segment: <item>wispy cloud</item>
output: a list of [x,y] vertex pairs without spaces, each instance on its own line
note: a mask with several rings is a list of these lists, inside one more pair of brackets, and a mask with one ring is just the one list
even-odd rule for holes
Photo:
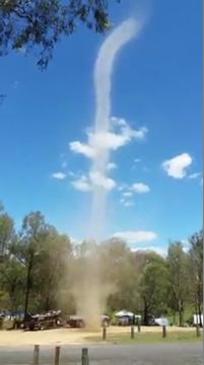
[[189,175],[188,176],[189,179],[196,179],[200,177],[201,176],[201,172],[195,172],[197,173],[193,173]]
[[141,182],[137,182],[139,183],[135,183],[129,188],[134,192],[140,194],[146,193],[150,192],[150,187],[148,185]]
[[71,182],[72,186],[77,190],[84,192],[88,192],[93,190],[94,187],[97,187],[102,188],[107,191],[109,191],[115,188],[117,184],[114,180],[106,176],[105,176],[98,172],[93,172],[92,170],[88,176],[84,175],[82,175],[77,178]]
[[117,164],[113,162],[109,162],[107,165],[107,170],[110,171],[116,169],[117,169]]
[[150,231],[124,231],[120,232],[116,232],[113,236],[113,237],[119,238],[125,241],[129,244],[139,243],[143,242],[147,242],[155,240],[158,236],[157,233]]
[[128,197],[124,196],[120,199],[120,203],[125,207],[130,207],[134,206],[134,201],[130,198],[132,197]]
[[69,143],[70,150],[75,153],[81,154],[90,159],[100,158],[100,155],[106,150],[110,150],[115,151],[121,147],[125,146],[133,140],[143,140],[147,134],[148,130],[145,126],[138,129],[134,129],[123,119],[113,117],[111,118],[112,126],[113,131],[107,132],[101,132],[95,133],[89,132],[87,133],[88,139],[88,143],[83,143],[79,141],[73,141]]
[[123,206],[128,207],[132,206],[134,205],[134,201],[133,199],[135,194],[144,194],[150,192],[150,188],[147,184],[140,182],[138,182],[131,185],[129,185],[125,184],[120,186],[118,190],[121,192],[121,197],[120,202]]
[[153,246],[148,246],[144,247],[138,246],[140,247],[135,247],[131,248],[132,253],[133,252],[137,252],[141,251],[144,252],[148,252],[152,251],[158,254],[163,257],[166,257],[167,255],[168,248],[167,247]]
[[88,192],[92,190],[92,185],[91,185],[89,180],[88,179],[85,175],[82,175],[82,176],[75,180],[71,182],[72,186],[77,190],[83,192]]
[[162,165],[163,169],[167,172],[168,176],[170,176],[176,179],[183,179],[187,174],[187,169],[192,163],[192,157],[187,153],[183,153],[181,154],[176,156],[170,159],[163,162]]
[[72,141],[74,142],[70,142],[69,146],[71,151],[78,154],[81,154],[88,158],[93,158],[95,157],[95,153],[94,149],[90,145],[83,143],[82,143],[79,141]]
[[123,204],[125,208],[126,207],[131,207],[135,205],[134,202],[135,201],[129,200],[125,200]]
[[123,197],[132,197],[133,196],[133,192],[131,191],[126,191],[122,193]]
[[[87,132],[88,141],[87,143],[83,143],[79,141],[73,141],[69,143],[69,147],[72,152],[83,155],[85,157],[94,161],[98,160],[104,156],[104,151],[115,151],[121,147],[129,143],[133,140],[144,140],[148,130],[145,126],[138,129],[134,129],[129,125],[125,119],[113,117],[111,119],[111,124],[112,130],[107,132],[101,132],[95,133],[91,132]],[[73,188],[74,186],[77,190],[86,191],[90,191],[93,186],[98,186],[103,188],[106,190],[111,190],[115,188],[117,184],[116,181],[105,175],[110,171],[117,168],[116,163],[112,162],[108,162],[106,168],[106,173],[102,174],[98,171],[94,169],[94,171],[91,169],[88,176],[79,177],[72,182]]]
[[60,172],[56,172],[51,175],[52,177],[53,178],[59,180],[64,180],[67,176],[64,172],[58,171]]
[[108,177],[105,176],[99,172],[95,171],[96,172],[90,172],[90,180],[92,184],[93,185],[104,188],[106,190],[111,190],[116,187],[116,182],[112,179]]

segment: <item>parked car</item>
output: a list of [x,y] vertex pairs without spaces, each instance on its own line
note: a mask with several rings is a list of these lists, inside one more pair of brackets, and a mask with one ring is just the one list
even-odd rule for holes
[[134,324],[137,324],[139,320],[141,323],[141,315],[136,315],[133,313],[125,310],[121,310],[121,311],[115,313],[115,317],[116,319],[115,323],[120,326],[126,326]]
[[163,317],[158,317],[160,318],[155,318],[154,321],[154,325],[157,326],[169,326],[169,322],[167,318]]
[[67,326],[73,328],[84,328],[85,326],[85,322],[84,318],[76,315],[71,315],[67,320]]
[[169,326],[169,322],[167,318],[162,316],[158,317],[156,317],[153,315],[149,315],[146,322],[145,323],[143,319],[142,323],[143,325],[154,326]]
[[[84,328],[86,325],[85,319],[81,316],[75,315],[70,315],[68,318],[67,322],[67,326],[73,328]],[[101,326],[106,327],[110,325],[110,317],[106,315],[102,315],[101,318]]]
[[62,327],[63,323],[61,316],[61,311],[59,310],[57,311],[50,311],[44,314],[27,315],[25,319],[22,323],[22,327],[26,330],[32,330],[30,331],[37,330],[41,330]]

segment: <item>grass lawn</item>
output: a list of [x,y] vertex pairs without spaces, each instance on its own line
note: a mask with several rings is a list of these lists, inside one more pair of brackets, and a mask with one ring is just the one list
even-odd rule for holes
[[[126,333],[112,334],[108,334],[107,332],[107,337],[105,341],[102,342],[106,343],[123,344],[145,343],[143,344],[150,343],[158,343],[183,342],[202,341],[203,336],[197,337],[195,332],[194,331],[186,332],[178,331],[180,332],[167,332],[167,336],[166,338],[162,338],[162,333],[149,332],[147,333],[135,333],[135,338],[133,339],[130,338],[130,334]],[[100,342],[102,341],[102,337],[98,336],[90,336],[92,337],[87,337],[87,341],[96,342]]]

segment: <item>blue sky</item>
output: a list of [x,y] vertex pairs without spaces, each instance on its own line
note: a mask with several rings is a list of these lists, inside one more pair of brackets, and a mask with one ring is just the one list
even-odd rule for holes
[[[107,236],[120,232],[127,239],[131,247],[154,247],[161,250],[172,239],[184,240],[193,232],[200,229],[202,222],[202,185],[200,172],[202,168],[201,120],[202,116],[202,88],[201,79],[202,71],[201,50],[202,46],[201,27],[201,1],[189,0],[153,0],[144,4],[143,13],[148,15],[145,25],[139,37],[127,44],[116,60],[112,77],[112,116],[124,119],[133,130],[139,130],[144,126],[149,130],[141,140],[134,139],[110,155],[117,168],[109,170],[109,176],[115,183],[115,187],[108,193]],[[24,214],[34,210],[41,210],[50,222],[60,230],[80,239],[86,235],[90,215],[91,193],[77,190],[75,182],[87,174],[91,161],[79,154],[71,152],[69,144],[74,141],[86,142],[86,131],[94,122],[95,102],[93,79],[93,69],[97,54],[104,38],[82,28],[69,39],[62,41],[56,48],[53,60],[46,71],[40,72],[35,65],[35,57],[13,54],[0,59],[1,92],[7,92],[7,97],[0,109],[1,137],[0,148],[0,199],[19,227]],[[135,6],[135,0],[128,0],[119,5],[115,4],[111,6],[111,14],[114,26],[134,14],[141,13],[141,1]]]

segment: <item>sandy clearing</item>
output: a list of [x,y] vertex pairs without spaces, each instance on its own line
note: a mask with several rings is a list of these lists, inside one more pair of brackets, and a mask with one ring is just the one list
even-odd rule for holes
[[[39,344],[40,345],[68,345],[83,344],[88,342],[88,338],[91,337],[96,336],[101,334],[101,331],[97,332],[89,332],[84,330],[78,329],[70,329],[60,328],[62,329],[57,329],[41,331],[30,331],[26,332],[21,330],[14,330],[6,331],[4,330],[0,331],[0,346],[19,346]],[[130,327],[120,327],[112,326],[107,329],[107,333],[112,334],[119,334],[130,333]],[[170,332],[177,332],[179,331],[184,332],[195,331],[195,328],[189,328],[169,327],[168,330]],[[141,332],[161,332],[161,327],[141,327]]]

